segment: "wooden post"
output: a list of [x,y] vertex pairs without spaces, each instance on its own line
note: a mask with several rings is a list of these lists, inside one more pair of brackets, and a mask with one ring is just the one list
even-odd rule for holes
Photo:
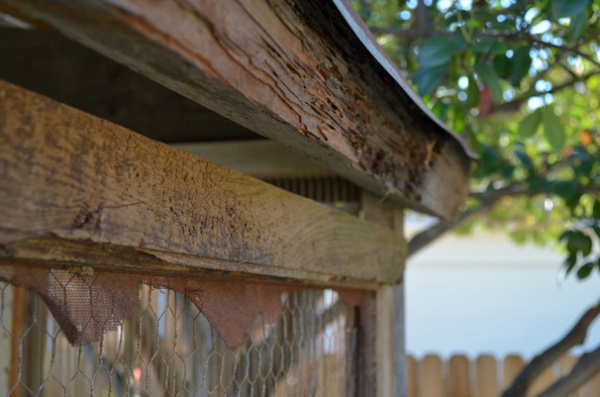
[[[374,305],[365,305],[366,315],[363,315],[365,336],[364,341],[368,344],[362,352],[366,355],[371,355],[371,357],[365,356],[363,370],[368,372],[364,376],[365,382],[362,389],[364,395],[389,396],[406,397],[406,367],[404,305],[404,285],[402,280],[398,280],[398,284],[381,286],[373,295]],[[363,193],[362,202],[362,216],[366,220],[394,230],[400,234],[403,234],[403,217],[402,210],[368,193]],[[374,315],[369,315],[368,310],[374,310]],[[367,322],[374,321],[374,327]],[[373,395],[373,388],[377,391]],[[367,334],[373,332],[372,336]],[[372,347],[367,346],[371,343]]]

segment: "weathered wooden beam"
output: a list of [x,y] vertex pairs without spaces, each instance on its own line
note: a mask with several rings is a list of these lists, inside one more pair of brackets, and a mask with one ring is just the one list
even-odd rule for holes
[[120,0],[0,0],[2,9],[42,21],[80,42],[262,135],[278,140],[376,194],[415,209],[448,217],[455,216],[466,198],[469,160],[464,147],[428,113],[418,101],[415,94],[399,83],[399,73],[388,63],[382,64],[383,52],[371,43],[358,38],[371,35],[345,2],[285,0],[277,2],[263,0],[180,1]]
[[12,261],[86,265],[149,271],[171,270],[178,267],[268,276],[288,280],[303,280],[316,284],[367,288],[378,283],[394,283],[402,275],[406,242],[392,232],[277,188],[248,176],[221,167],[97,118],[4,82],[0,82],[0,257]]

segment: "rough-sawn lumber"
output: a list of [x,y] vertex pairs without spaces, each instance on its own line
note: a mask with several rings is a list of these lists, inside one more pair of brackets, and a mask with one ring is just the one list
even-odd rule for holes
[[419,104],[414,93],[399,84],[399,73],[381,61],[383,52],[376,58],[377,47],[367,48],[365,39],[371,35],[357,18],[352,19],[352,9],[345,1],[301,0],[180,0],[157,1],[145,0],[0,0],[0,8],[18,15],[40,20],[72,38],[145,75],[259,134],[278,140],[376,194],[411,208],[447,217],[454,217],[466,198],[469,160],[464,147]]
[[375,283],[395,283],[402,275],[405,247],[404,240],[392,232],[237,172],[224,168],[20,88],[0,81],[0,260],[83,265],[137,270],[156,271],[185,267],[189,270],[206,268],[244,275],[272,276],[284,280],[301,280],[315,284],[373,288]]

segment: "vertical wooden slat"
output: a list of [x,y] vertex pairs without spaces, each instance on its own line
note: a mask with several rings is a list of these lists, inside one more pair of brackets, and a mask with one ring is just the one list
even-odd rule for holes
[[[394,363],[394,396],[401,397],[407,397],[407,391],[406,344],[405,331],[406,333],[405,310],[405,288],[404,281],[394,286],[394,313],[395,325],[393,331],[393,335],[395,348]],[[403,217],[400,212],[396,217],[396,221],[401,225],[403,224]],[[396,231],[403,233],[402,227],[396,227]]]
[[14,341],[13,335],[11,333],[13,321],[14,299],[14,288],[7,284],[0,282],[0,352],[2,352],[0,355],[0,384],[1,390],[7,389],[11,383],[11,365],[12,355],[11,351]]
[[478,397],[498,397],[497,364],[496,359],[490,355],[481,355],[476,359],[475,366],[475,388],[474,395]]
[[[15,385],[20,381],[19,376],[19,346],[24,330],[25,300],[25,289],[22,287],[14,287],[12,327],[13,338],[11,342],[11,351],[9,385],[9,390],[12,390]],[[20,387],[16,387],[11,395],[12,397],[20,397]]]
[[469,359],[463,355],[453,355],[448,362],[448,397],[472,397],[471,388],[470,365]]
[[[406,397],[407,393],[406,342],[406,321],[405,290],[404,275],[402,275],[403,279],[396,284],[394,288],[394,316],[395,320],[394,331],[394,340],[396,353],[394,357],[394,366],[395,370],[394,375],[394,395],[400,397]],[[404,209],[395,206],[392,211],[393,220],[392,227],[399,235],[403,237],[405,233],[404,228]]]
[[[406,397],[406,380],[404,328],[404,290],[400,279],[398,285],[385,285],[379,288],[375,295],[375,366],[375,392],[365,389],[366,395],[371,396],[386,397],[391,396]],[[363,219],[375,224],[394,230],[399,234],[403,234],[403,214],[401,209],[383,201],[369,193],[363,192],[361,199],[361,209]]]
[[505,357],[503,365],[503,374],[502,389],[505,390],[511,385],[513,381],[525,365],[524,359],[519,356],[515,355],[509,355]]
[[407,397],[419,397],[417,386],[417,363],[414,357],[411,355],[407,356],[406,363],[406,379],[407,377],[406,385],[406,389]]
[[361,307],[360,320],[359,356],[359,397],[372,397],[376,388],[376,358],[376,293],[372,292],[366,293]]
[[394,335],[395,315],[394,317],[395,295],[393,286],[383,286],[377,292],[376,327],[376,360],[377,380],[376,384],[377,391],[376,396],[381,397],[392,396],[394,392],[394,356],[396,352],[395,346]]
[[418,366],[418,381],[419,397],[445,397],[445,385],[443,373],[443,364],[441,358],[435,355],[426,355],[421,361]]

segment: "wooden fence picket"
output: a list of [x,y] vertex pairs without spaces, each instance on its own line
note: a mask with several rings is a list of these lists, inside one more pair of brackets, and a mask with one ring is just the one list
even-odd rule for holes
[[453,355],[448,362],[448,397],[472,397],[471,387],[470,366],[469,359],[463,355]]
[[474,395],[478,397],[498,397],[498,380],[496,359],[493,356],[485,354],[478,357],[475,362],[475,388]]
[[407,390],[406,397],[419,397],[417,386],[417,363],[414,357],[409,355],[407,358]]
[[[407,362],[407,397],[499,397],[502,391],[506,389],[525,365],[525,361],[519,355],[509,355],[500,361],[491,355],[482,355],[470,360],[466,355],[453,355],[447,361],[436,355],[430,354],[419,360],[409,354]],[[564,356],[550,367],[536,380],[529,391],[527,396],[535,396],[570,371],[578,358],[573,356]],[[600,374],[593,378],[568,397],[600,397]]]
[[435,355],[426,355],[421,361],[418,366],[419,379],[418,384],[418,388],[420,396],[435,397],[445,397],[445,384],[443,370],[443,363],[440,357]]
[[504,390],[508,388],[512,383],[515,378],[525,365],[525,361],[520,356],[514,355],[509,355],[504,358],[502,389]]

